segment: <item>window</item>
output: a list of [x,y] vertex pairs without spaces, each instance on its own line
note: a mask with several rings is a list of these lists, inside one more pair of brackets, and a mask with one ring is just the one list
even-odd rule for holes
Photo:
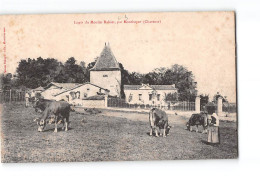
[[77,91],[76,94],[76,98],[79,99],[80,99],[80,91]]
[[153,100],[152,99],[152,94],[149,94],[149,101]]
[[139,94],[139,99],[141,102],[142,98],[142,94]]
[[103,77],[108,77],[108,75],[103,75]]
[[157,94],[157,100],[160,101],[160,94]]

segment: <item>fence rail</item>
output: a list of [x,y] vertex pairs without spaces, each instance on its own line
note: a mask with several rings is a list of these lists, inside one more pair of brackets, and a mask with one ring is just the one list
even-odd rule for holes
[[235,103],[229,103],[227,104],[223,104],[222,109],[223,112],[234,113],[238,112],[237,111],[237,104]]
[[25,91],[15,90],[7,90],[5,91],[1,91],[0,94],[0,103],[11,102],[16,102],[25,101]]
[[164,106],[166,105],[160,105],[142,104],[132,104],[126,103],[124,99],[114,98],[108,98],[108,107],[124,108],[137,109],[150,109],[153,107],[154,107],[167,110],[184,111],[195,111],[195,102],[175,102],[170,105]]

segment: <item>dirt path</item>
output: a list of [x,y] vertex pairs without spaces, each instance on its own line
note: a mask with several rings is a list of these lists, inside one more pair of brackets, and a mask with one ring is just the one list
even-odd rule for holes
[[[137,121],[147,122],[149,121],[149,117],[148,113],[130,112],[119,111],[107,110],[102,110],[102,114],[107,116],[114,117],[126,118],[127,119]],[[172,114],[168,115],[170,125],[171,124],[177,124],[184,125],[185,127],[185,123],[188,121],[182,116],[178,115],[170,115]]]

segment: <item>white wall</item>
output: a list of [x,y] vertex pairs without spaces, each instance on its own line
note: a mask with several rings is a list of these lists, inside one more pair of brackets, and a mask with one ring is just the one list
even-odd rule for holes
[[[157,90],[157,94],[160,94],[160,98],[159,102],[157,99],[157,95],[155,98],[154,96],[152,100],[149,100],[149,94],[153,94],[152,93],[153,90],[124,90],[126,97],[126,102],[130,103],[131,104],[150,104],[150,105],[154,102],[155,105],[164,105],[168,104],[164,101],[165,97],[165,94],[172,93],[178,92],[175,90]],[[131,93],[132,95],[132,101],[129,102],[129,97]],[[139,94],[142,94],[142,101],[139,100]]]
[[41,95],[46,99],[55,99],[54,95],[55,95],[63,91],[65,91],[65,89],[59,88],[58,88],[55,86],[51,86],[51,87],[42,92]]
[[[70,102],[71,103],[76,102],[74,103],[78,104],[78,102],[75,98],[74,101],[71,95],[70,92],[78,92],[78,91],[80,92],[80,96],[79,99],[82,100],[84,98],[97,95],[97,91],[98,93],[100,90],[100,88],[92,85],[90,84],[86,84],[70,91],[65,92],[55,97],[55,100],[59,100],[57,101],[64,99],[66,101]],[[103,89],[101,89],[101,94],[102,93],[108,94],[107,93],[109,92],[107,92]],[[69,96],[69,101],[68,100],[67,95]],[[86,97],[83,95],[86,94]]]
[[82,100],[82,106],[88,108],[105,108],[105,100]]
[[[119,98],[120,94],[121,76],[121,71],[91,71],[90,74],[90,81],[91,83],[99,86],[106,89],[110,90],[109,95],[114,96],[118,96]],[[104,75],[107,75],[107,77],[104,77]]]

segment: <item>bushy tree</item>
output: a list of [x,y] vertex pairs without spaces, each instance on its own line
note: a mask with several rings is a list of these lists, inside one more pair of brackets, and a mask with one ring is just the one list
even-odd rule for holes
[[49,83],[55,80],[60,71],[60,65],[62,64],[55,59],[51,58],[44,59],[40,57],[36,59],[29,59],[31,58],[21,60],[16,71],[17,73],[18,85],[23,85],[29,88],[35,88],[41,86],[45,86]]
[[[152,74],[150,72],[149,77],[152,78],[150,83],[165,85],[172,85],[174,84],[177,89],[179,94],[178,97],[180,101],[194,101],[197,94],[196,86],[196,82],[194,81],[194,77],[192,72],[187,69],[186,67],[176,64],[168,68],[163,67],[155,69]],[[150,75],[154,75],[152,76],[150,76]]]
[[218,98],[221,97],[222,97],[223,100],[221,101],[225,102],[229,102],[227,101],[227,97],[222,95],[218,92],[213,96],[213,102],[216,103],[217,103]]
[[201,94],[200,97],[200,104],[203,108],[209,101],[209,95],[207,94]]
[[171,102],[172,103],[176,101],[178,101],[178,93],[174,92],[176,93],[170,93],[166,94],[165,99],[166,102]]

